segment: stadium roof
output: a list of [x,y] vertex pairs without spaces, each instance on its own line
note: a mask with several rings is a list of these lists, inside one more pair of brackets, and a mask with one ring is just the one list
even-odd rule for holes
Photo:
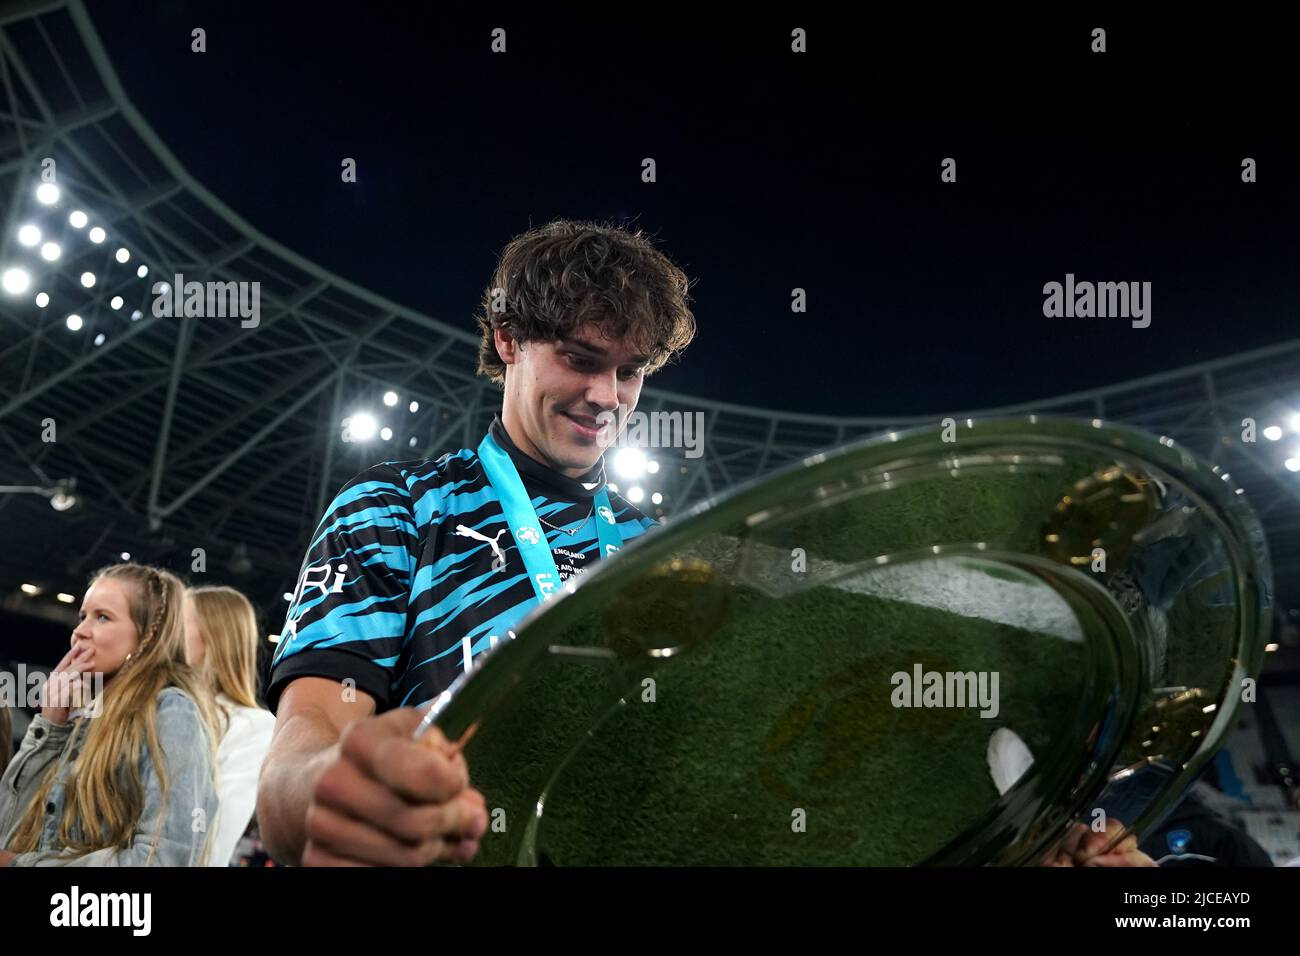
[[[29,292],[0,298],[0,484],[52,488],[73,477],[80,507],[59,514],[41,494],[0,494],[6,548],[0,549],[0,595],[43,573],[45,587],[76,590],[88,571],[124,552],[186,568],[194,547],[268,609],[291,588],[309,535],[332,491],[373,461],[433,456],[476,442],[499,407],[499,391],[474,374],[478,337],[469,323],[454,323],[411,309],[318,266],[267,235],[193,179],[125,94],[82,2],[27,0],[0,13],[0,208],[4,209],[0,270],[18,262],[33,276]],[[1242,419],[1283,425],[1300,410],[1300,345],[1297,340],[1117,385],[1001,409],[936,411],[927,417],[822,417],[720,403],[647,387],[640,408],[703,416],[705,455],[687,459],[682,448],[657,451],[663,466],[646,487],[662,493],[669,513],[820,449],[890,428],[996,414],[1061,414],[1126,422],[1172,437],[1231,471],[1263,518],[1283,595],[1294,603],[1300,563],[1300,477],[1281,465],[1298,440],[1242,442]],[[238,319],[154,316],[152,283],[179,275],[202,282],[259,282],[261,311],[256,328]],[[339,439],[342,419],[364,406],[394,429],[388,443],[346,444]],[[35,198],[45,159],[53,159],[59,199],[50,206]],[[35,224],[43,235],[34,248],[19,244],[18,228]],[[62,255],[51,263],[38,255],[44,242],[57,242]],[[68,221],[74,209],[89,217],[80,229]],[[393,409],[381,404],[388,389],[401,397]],[[64,328],[69,314],[82,318],[79,332]],[[88,236],[95,225],[107,234],[99,244]]]

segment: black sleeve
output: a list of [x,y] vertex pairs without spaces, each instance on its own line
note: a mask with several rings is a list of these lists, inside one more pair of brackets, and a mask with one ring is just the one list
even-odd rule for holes
[[406,618],[417,560],[419,538],[410,492],[400,471],[390,465],[375,465],[346,484],[326,510],[307,551],[274,658],[266,694],[268,706],[274,711],[284,689],[291,680],[307,676],[326,677],[374,696],[378,710],[387,709],[407,628]]

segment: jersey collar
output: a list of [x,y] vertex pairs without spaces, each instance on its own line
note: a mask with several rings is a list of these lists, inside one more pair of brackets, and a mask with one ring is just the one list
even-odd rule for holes
[[564,475],[535,460],[518,449],[509,436],[498,413],[490,427],[490,433],[499,446],[507,453],[529,491],[567,500],[591,499],[606,483],[603,457],[586,473],[576,478]]

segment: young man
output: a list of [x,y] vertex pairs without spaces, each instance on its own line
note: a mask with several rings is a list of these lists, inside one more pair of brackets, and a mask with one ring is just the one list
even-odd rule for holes
[[[645,531],[652,522],[606,486],[601,458],[637,405],[643,379],[687,346],[695,334],[686,276],[643,237],[596,225],[558,221],[519,237],[507,246],[484,300],[479,372],[505,386],[502,412],[480,444],[431,461],[383,463],[347,483],[326,512],[312,540],[275,659],[267,697],[278,723],[259,783],[258,813],[263,842],[277,860],[313,865],[414,865],[471,859],[488,822],[484,797],[469,785],[466,761],[434,730],[432,747],[412,741],[420,705],[433,699],[496,640],[508,640],[519,621],[563,581]],[[1076,835],[1050,865],[1150,865],[1128,841],[1104,857],[1096,856],[1105,835]]]
[[259,785],[258,812],[264,842],[278,860],[308,864],[419,865],[472,858],[488,820],[482,795],[468,786],[468,768],[435,731],[433,748],[411,741],[421,705],[433,699],[495,642],[510,639],[522,618],[568,579],[645,531],[653,522],[606,486],[602,457],[636,407],[644,378],[685,348],[695,335],[686,275],[641,235],[588,223],[557,221],[518,237],[507,246],[483,300],[479,373],[504,386],[503,409],[480,444],[430,461],[386,462],[361,473],[341,490],[316,528],[276,655],[267,696],[278,722]]

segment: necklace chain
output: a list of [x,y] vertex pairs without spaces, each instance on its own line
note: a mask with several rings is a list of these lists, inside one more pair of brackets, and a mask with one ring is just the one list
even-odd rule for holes
[[573,535],[584,526],[591,517],[594,512],[594,501],[592,508],[584,518],[580,524],[571,529],[567,529],[553,524],[538,516],[538,520],[545,525],[553,530],[560,531],[569,536]]

